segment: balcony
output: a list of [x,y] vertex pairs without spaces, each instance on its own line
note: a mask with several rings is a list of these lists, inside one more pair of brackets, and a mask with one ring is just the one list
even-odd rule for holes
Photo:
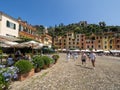
[[20,31],[19,34],[21,36],[33,39],[35,39],[36,36],[23,31]]

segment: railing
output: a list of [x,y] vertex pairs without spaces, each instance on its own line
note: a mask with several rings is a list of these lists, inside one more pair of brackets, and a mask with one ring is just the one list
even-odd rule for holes
[[24,36],[30,38],[35,39],[36,36],[23,31],[21,31],[20,30],[19,35]]

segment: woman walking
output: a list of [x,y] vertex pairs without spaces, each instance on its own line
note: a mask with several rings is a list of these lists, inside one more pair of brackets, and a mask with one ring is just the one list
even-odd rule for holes
[[87,56],[83,51],[81,57],[82,65],[84,65],[84,63],[86,67],[86,63]]
[[71,53],[67,52],[66,59],[68,62],[70,59],[70,54]]

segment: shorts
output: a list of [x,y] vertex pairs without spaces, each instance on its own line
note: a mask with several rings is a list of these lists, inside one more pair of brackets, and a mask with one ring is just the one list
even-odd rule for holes
[[86,62],[86,60],[84,59],[82,59],[82,62]]

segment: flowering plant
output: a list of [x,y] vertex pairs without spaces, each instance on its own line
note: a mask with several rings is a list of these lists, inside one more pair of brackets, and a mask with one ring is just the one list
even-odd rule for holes
[[[19,72],[18,68],[13,66],[9,67],[5,67],[0,65],[0,75],[1,73],[4,77],[6,82],[7,81],[10,81],[12,79],[17,79],[18,77],[17,73]],[[2,67],[2,68],[1,69],[1,67]]]
[[11,80],[13,79],[14,80],[18,78],[18,75],[17,74],[19,70],[18,69],[18,68],[13,66],[9,67],[5,67],[5,65],[0,65],[0,90],[2,90],[4,88],[8,88],[9,85]]
[[7,86],[8,82],[5,81],[5,79],[1,73],[0,75],[0,90],[1,90]]

